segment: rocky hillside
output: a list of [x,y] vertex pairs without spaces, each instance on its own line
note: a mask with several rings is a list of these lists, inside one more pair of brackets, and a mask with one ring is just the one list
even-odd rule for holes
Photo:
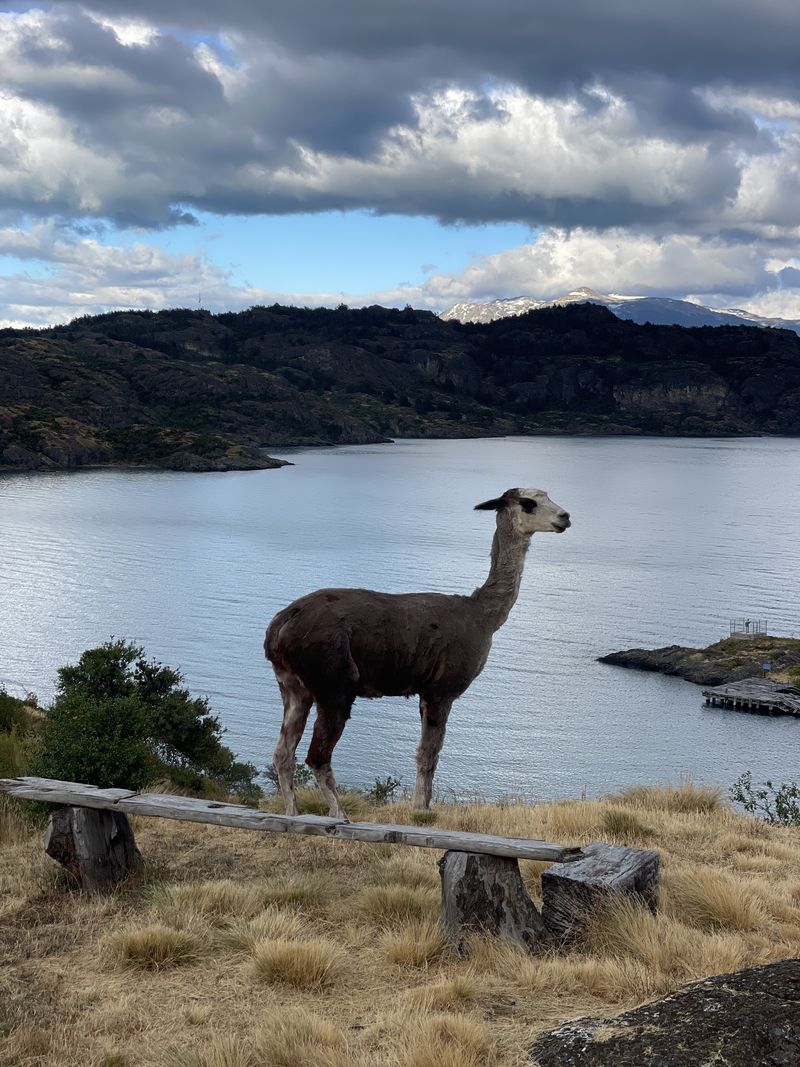
[[579,304],[545,309],[487,324],[465,325],[412,309],[302,309],[276,306],[218,315],[199,310],[111,313],[47,330],[0,330],[0,464],[8,469],[67,468],[95,464],[157,464],[183,469],[218,469],[272,465],[260,449],[303,444],[366,443],[397,436],[455,437],[515,433],[573,433],[692,435],[777,433],[800,434],[800,337],[790,331],[727,327],[690,329],[622,322],[602,306]]
[[777,679],[800,681],[800,639],[766,636],[748,640],[729,638],[716,642],[703,649],[674,645],[651,650],[635,648],[609,654],[599,658],[600,662],[681,677],[698,684],[715,686],[762,675],[764,662],[770,664],[770,676]]

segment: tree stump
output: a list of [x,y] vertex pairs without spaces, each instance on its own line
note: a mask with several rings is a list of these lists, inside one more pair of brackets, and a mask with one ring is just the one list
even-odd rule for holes
[[553,941],[541,916],[526,891],[515,859],[448,850],[439,862],[442,890],[442,926],[459,951],[463,951],[467,934],[484,932],[517,942],[531,952],[541,951]]
[[140,869],[142,860],[126,815],[122,812],[80,807],[67,807],[54,810],[50,816],[45,838],[45,852],[66,868],[82,888],[92,891],[110,888],[124,881]]
[[621,893],[640,898],[652,911],[656,910],[660,862],[658,852],[598,843],[583,847],[586,858],[573,863],[553,865],[542,873],[542,918],[548,930],[559,939],[570,939],[578,936],[590,915]]

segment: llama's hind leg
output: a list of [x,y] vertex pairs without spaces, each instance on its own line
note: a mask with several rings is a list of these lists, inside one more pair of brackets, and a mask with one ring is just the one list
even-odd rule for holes
[[432,796],[432,784],[440,752],[444,741],[446,725],[452,702],[443,700],[435,701],[420,697],[420,712],[422,727],[421,737],[416,756],[417,766],[417,774],[413,805],[414,810],[424,810],[429,808]]
[[331,765],[332,753],[344,730],[352,705],[352,700],[336,704],[317,705],[317,714],[306,762],[315,776],[320,792],[329,806],[329,814],[333,817],[346,820],[347,818],[340,801]]
[[287,815],[297,815],[297,807],[294,789],[294,772],[296,764],[295,753],[304,730],[313,700],[313,696],[296,675],[289,670],[276,668],[275,672],[279,685],[284,707],[284,716],[274,756],[274,761]]

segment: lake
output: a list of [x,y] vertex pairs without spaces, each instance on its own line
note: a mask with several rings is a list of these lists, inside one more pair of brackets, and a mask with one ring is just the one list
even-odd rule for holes
[[[594,657],[615,649],[676,643],[703,645],[726,635],[732,616],[767,618],[771,632],[800,636],[797,590],[800,571],[800,441],[787,439],[654,439],[541,437],[456,441],[408,440],[386,445],[278,451],[296,465],[275,471],[211,474],[117,471],[0,475],[0,685],[18,694],[32,689],[45,702],[54,692],[57,668],[113,635],[137,641],[155,658],[182,669],[192,692],[206,695],[227,729],[226,741],[240,756],[263,766],[271,760],[281,716],[278,690],[261,648],[266,623],[277,610],[304,592],[323,586],[358,585],[395,592],[425,589],[468,593],[485,579],[494,514],[472,511],[473,505],[516,485],[543,488],[573,515],[567,534],[534,536],[518,603],[496,640],[487,668],[453,709],[436,783],[442,793],[528,796],[592,795],[634,783],[676,781],[682,776],[727,787],[746,768],[758,779],[797,779],[800,720],[762,717],[703,707],[700,688],[684,681],[597,664]],[[419,718],[414,699],[359,700],[333,761],[341,784],[364,785],[391,774],[412,787]]]

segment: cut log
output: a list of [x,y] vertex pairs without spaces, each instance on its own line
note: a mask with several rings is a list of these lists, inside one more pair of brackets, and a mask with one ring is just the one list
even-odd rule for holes
[[543,951],[552,941],[541,916],[526,891],[515,859],[449,850],[439,862],[442,890],[442,924],[448,937],[459,951],[464,951],[467,935],[482,932],[517,942],[531,952]]
[[584,859],[570,864],[554,864],[542,873],[542,917],[548,930],[558,938],[567,939],[576,937],[590,916],[621,893],[638,898],[654,911],[657,903],[660,862],[658,852],[598,843],[583,846]]
[[59,808],[51,813],[45,837],[45,852],[67,869],[81,887],[91,892],[113,887],[126,880],[140,868],[142,861],[127,816],[121,812],[80,807]]

